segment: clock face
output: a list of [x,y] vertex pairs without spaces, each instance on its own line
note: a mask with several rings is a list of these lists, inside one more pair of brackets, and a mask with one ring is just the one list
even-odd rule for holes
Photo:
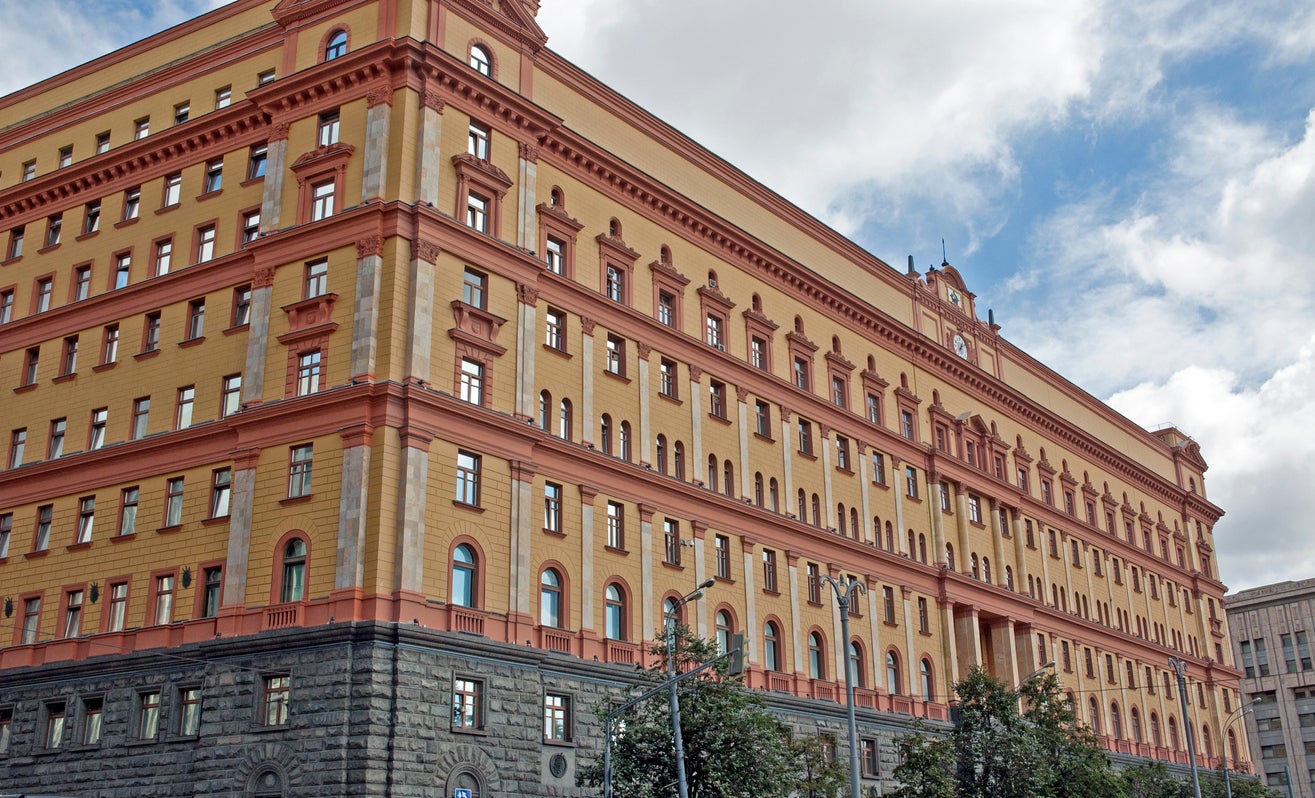
[[947,295],[950,302],[957,307],[962,307],[962,298],[958,291],[952,287],[947,287]]
[[952,341],[954,352],[960,357],[965,359],[968,357],[969,351],[967,342],[963,336],[958,334],[955,334]]

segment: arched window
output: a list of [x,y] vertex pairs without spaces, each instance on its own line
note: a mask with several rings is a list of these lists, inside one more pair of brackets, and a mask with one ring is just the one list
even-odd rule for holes
[[673,466],[674,476],[678,479],[683,481],[686,479],[685,458],[685,448],[682,441],[675,441],[673,448]]
[[991,564],[989,558],[983,555],[982,560],[982,577],[984,582],[992,583]]
[[775,512],[780,512],[779,501],[779,487],[777,479],[774,477],[769,478],[769,489],[770,507]]
[[843,536],[848,536],[848,529],[846,509],[843,503],[837,503],[837,525],[839,534]]
[[605,592],[605,637],[614,640],[626,640],[626,617],[624,595],[621,589],[616,583],[608,585]]
[[302,601],[305,597],[307,550],[306,542],[300,538],[293,538],[284,546],[282,561],[282,572],[281,601],[286,602]]
[[245,794],[257,798],[284,798],[284,779],[281,770],[274,766],[266,766],[257,771],[248,782],[249,788]]
[[329,61],[341,57],[346,54],[348,45],[348,36],[346,30],[338,30],[331,35],[325,46],[324,57],[324,61]]
[[804,489],[800,488],[797,493],[798,519],[802,522],[807,522],[807,495]]
[[486,794],[482,777],[475,769],[469,766],[465,766],[448,777],[448,787],[444,794],[454,795],[458,789],[466,790],[472,798],[485,798]]
[[452,561],[451,590],[451,602],[455,605],[465,607],[476,607],[477,587],[477,559],[470,545],[462,543],[453,550]]
[[971,574],[974,579],[981,579],[981,574],[978,556],[975,552],[971,554],[970,561],[971,565],[970,568]]
[[718,489],[718,477],[719,461],[715,454],[710,454],[708,458],[707,467],[707,476],[706,485],[708,489],[716,492]]
[[667,474],[668,463],[667,440],[665,435],[659,434],[656,440],[656,466],[658,471],[664,474]]
[[872,529],[875,545],[879,548],[885,548],[882,535],[882,530],[881,521],[878,516],[874,516],[872,520]]
[[866,678],[865,659],[862,645],[857,639],[850,642],[848,654],[848,666],[852,675],[854,685],[860,688],[866,688]]
[[1116,739],[1123,739],[1121,716],[1118,705],[1112,702],[1110,706],[1109,716],[1111,725],[1111,734]]
[[1143,740],[1141,721],[1139,710],[1135,705],[1130,710],[1130,721],[1132,737],[1133,741],[1140,744]]
[[811,632],[808,639],[809,653],[809,676],[814,679],[825,679],[825,649],[821,634],[817,632]]
[[673,597],[667,597],[663,603],[663,616],[664,624],[667,619],[673,619],[676,624],[683,624],[683,606],[679,604],[678,600]]
[[613,453],[613,433],[612,420],[609,414],[604,413],[601,417],[601,427],[600,442],[603,453],[610,455]]
[[1158,716],[1156,712],[1152,711],[1149,716],[1150,734],[1150,738],[1153,745],[1158,748],[1163,746],[1160,724]]
[[734,632],[733,622],[730,613],[726,610],[718,610],[715,616],[715,623],[716,641],[718,654],[724,654],[731,649]]
[[779,672],[782,658],[780,632],[775,622],[768,620],[764,626],[764,666],[766,670]]
[[732,462],[729,459],[724,461],[723,468],[723,490],[725,495],[729,497],[734,496],[734,470]]
[[1005,567],[1006,585],[1008,589],[1012,591],[1015,587],[1013,570],[1011,566],[1007,565]]
[[572,440],[573,432],[573,422],[572,405],[569,399],[560,400],[558,436],[565,440]]
[[1168,719],[1168,726],[1170,747],[1174,750],[1180,750],[1180,743],[1178,727],[1175,717],[1171,715]]
[[1234,763],[1239,762],[1239,752],[1237,740],[1234,729],[1229,729],[1227,736],[1227,743],[1230,757]]
[[915,555],[915,535],[914,531],[910,529],[907,533],[908,555],[912,559]]
[[886,682],[888,692],[892,695],[902,695],[900,664],[898,656],[895,651],[891,650],[886,653]]
[[955,570],[955,563],[953,545],[947,542],[946,547],[946,560],[948,568],[952,571]]
[[632,461],[632,428],[628,421],[622,420],[619,432],[619,449],[621,458],[627,461]]
[[754,503],[760,507],[764,505],[764,481],[761,472],[755,472],[754,477]]
[[860,539],[860,531],[858,511],[856,507],[851,507],[850,512],[850,526],[852,536],[856,539]]
[[814,493],[811,497],[812,525],[820,527],[821,523],[820,514],[820,498],[818,494]]
[[931,661],[925,657],[920,660],[919,667],[919,671],[923,700],[930,702],[935,700],[935,695],[933,674]]
[[469,55],[469,65],[482,75],[491,76],[492,66],[492,59],[490,53],[483,45],[475,44],[470,46]]
[[[928,560],[925,534],[918,534],[918,557],[920,562],[926,564]],[[911,548],[910,553],[910,557],[912,557],[913,553]]]
[[546,568],[541,575],[540,606],[540,625],[547,627],[560,628],[562,621],[562,581],[558,572],[552,568]]
[[1096,735],[1103,734],[1100,719],[1099,700],[1094,696],[1089,699],[1088,710],[1088,721],[1089,725]]
[[553,403],[550,391],[545,390],[540,392],[539,401],[539,426],[545,431],[550,430],[553,410]]
[[1203,724],[1202,729],[1202,748],[1207,758],[1214,758],[1213,743],[1210,728],[1208,724]]

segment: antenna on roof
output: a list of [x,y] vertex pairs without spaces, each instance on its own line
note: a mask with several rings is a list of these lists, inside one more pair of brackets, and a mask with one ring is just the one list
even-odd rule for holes
[[946,254],[946,247],[945,240],[946,239],[942,238],[942,242],[943,256],[942,266],[949,266],[948,261]]

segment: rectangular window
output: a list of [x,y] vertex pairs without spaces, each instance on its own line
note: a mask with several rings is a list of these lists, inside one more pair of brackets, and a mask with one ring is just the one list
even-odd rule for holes
[[56,459],[63,456],[65,439],[67,428],[67,418],[51,420],[48,453],[48,459]]
[[673,399],[677,399],[679,394],[678,389],[678,367],[675,361],[664,358],[660,362],[659,367],[660,379],[659,390],[661,395]]
[[51,307],[53,292],[53,278],[39,278],[36,283],[36,312],[40,313],[48,311]]
[[195,386],[186,386],[179,389],[177,393],[175,420],[175,430],[188,429],[192,425],[195,396]]
[[456,502],[472,506],[478,506],[480,498],[480,488],[481,458],[477,455],[460,450],[457,455],[456,494]]
[[562,533],[562,486],[551,482],[544,485],[544,518],[543,527],[545,531],[556,533]]
[[173,575],[163,575],[156,578],[155,587],[154,623],[158,625],[167,625],[173,621],[175,579]]
[[12,533],[12,528],[13,518],[12,513],[0,514],[0,562],[8,557],[9,546]]
[[258,73],[257,78],[257,85],[262,86],[273,82],[276,78],[276,70],[270,69]]
[[186,334],[188,340],[195,340],[204,337],[205,299],[199,299],[189,302],[187,320],[187,327]]
[[260,217],[260,210],[243,213],[242,220],[242,231],[241,240],[243,244],[253,241],[259,237]]
[[716,576],[723,579],[730,579],[731,570],[730,563],[730,540],[726,535],[715,535],[715,558]]
[[605,280],[605,295],[614,302],[625,302],[625,275],[619,268],[610,265],[606,267]]
[[62,377],[75,373],[77,368],[78,336],[71,336],[64,339],[63,354],[60,373]]
[[184,486],[185,482],[183,477],[169,478],[166,485],[164,521],[163,526],[168,527],[179,526],[182,522],[182,517]]
[[147,435],[148,429],[150,405],[150,397],[143,397],[134,400],[133,405],[130,433],[130,439],[135,440],[143,438]]
[[36,160],[30,160],[22,164],[22,175],[21,182],[26,182],[35,178],[36,174]]
[[545,253],[545,260],[548,271],[558,274],[564,274],[566,246],[564,242],[556,238],[550,236],[546,238]]
[[912,466],[906,466],[905,470],[906,494],[909,498],[915,499],[919,498],[917,470]]
[[798,440],[798,449],[800,453],[812,455],[812,429],[811,422],[801,419],[797,422]]
[[770,592],[777,593],[777,581],[776,552],[772,550],[764,549],[762,554],[763,576],[763,590]]
[[305,444],[290,448],[288,498],[297,498],[309,496],[312,492],[313,444]]
[[321,114],[318,121],[317,144],[322,148],[339,142],[340,120],[339,111],[335,109]]
[[620,337],[608,334],[606,341],[606,371],[617,376],[625,376],[626,359],[625,354],[625,341]]
[[58,168],[65,168],[71,165],[73,161],[73,147],[70,145],[62,147],[58,150]]
[[135,534],[139,492],[137,487],[124,488],[121,494],[121,503],[118,532],[119,536],[129,536]]
[[142,353],[157,351],[159,347],[161,324],[161,313],[158,311],[146,314],[144,322]]
[[24,611],[20,643],[28,645],[36,643],[38,639],[41,604],[41,597],[24,599]]
[[728,411],[727,405],[726,388],[725,384],[716,380],[711,380],[709,388],[709,413],[715,417],[726,420]]
[[122,631],[125,627],[128,596],[128,583],[112,583],[109,589],[109,605],[106,629],[110,632]]
[[80,498],[75,543],[83,544],[92,542],[95,520],[95,512],[96,500],[94,495]]
[[203,577],[202,617],[216,617],[220,606],[222,583],[222,567],[211,567],[204,569]]
[[843,377],[832,377],[832,401],[835,406],[843,408],[847,407],[847,384]]
[[178,703],[179,711],[177,732],[180,736],[193,737],[199,734],[201,711],[201,688],[179,688],[178,695]]
[[460,677],[453,679],[453,692],[452,701],[453,711],[452,726],[454,730],[478,730],[484,728],[483,681]]
[[304,396],[318,392],[320,385],[322,358],[320,350],[299,354],[298,363],[297,390],[297,396]]
[[807,601],[813,604],[821,604],[821,589],[820,572],[818,564],[809,562],[806,567],[807,591]]
[[209,518],[220,518],[227,517],[230,513],[230,509],[232,490],[232,473],[230,468],[223,468],[212,471],[212,486]]
[[75,638],[80,636],[82,619],[84,592],[80,589],[66,592],[65,598],[65,615],[63,633],[64,638]]
[[801,389],[810,390],[809,360],[797,357],[793,361],[793,380],[795,385]]
[[177,206],[181,198],[182,173],[174,173],[164,177],[164,184],[161,207],[166,208]]
[[708,314],[706,318],[706,342],[711,346],[719,350],[725,351],[724,325],[724,320],[719,316],[712,314]]
[[90,266],[82,266],[75,269],[74,276],[74,282],[73,301],[82,301],[88,298],[90,294],[92,271]]
[[482,161],[488,161],[490,154],[490,142],[491,132],[488,127],[471,119],[469,124],[468,141],[468,154]]
[[544,710],[544,741],[562,743],[570,742],[572,735],[571,698],[567,695],[549,693],[545,694]]
[[287,724],[289,713],[290,691],[290,676],[284,675],[273,675],[264,677],[261,701],[261,721],[263,726],[282,726]]
[[226,375],[222,380],[221,389],[220,418],[231,416],[241,409],[241,395],[242,375]]
[[15,299],[13,289],[8,289],[0,292],[0,324],[6,324],[13,320],[13,310]]
[[608,501],[606,511],[606,545],[611,548],[619,550],[625,550],[625,515],[624,506],[618,503]]
[[969,520],[974,523],[983,524],[982,507],[981,498],[973,494],[968,494],[968,508]]
[[884,454],[875,451],[871,453],[872,481],[877,484],[882,485],[886,485],[886,480]]
[[305,264],[303,299],[308,299],[321,296],[327,293],[327,276],[328,264],[327,259],[316,260]]
[[488,233],[488,220],[489,200],[470,191],[467,196],[466,211],[466,225],[475,230],[484,233]]
[[566,318],[563,312],[550,308],[546,313],[545,320],[545,345],[553,350],[566,351]]
[[919,597],[917,601],[919,617],[919,629],[922,634],[930,634],[930,619],[928,603],[926,597]]
[[[850,471],[850,452],[849,441],[846,437],[837,435],[835,440],[836,446],[836,468],[845,471]],[[859,530],[856,529],[852,532],[857,536]]]
[[174,109],[173,124],[176,125],[186,123],[190,116],[190,102],[184,102],[175,105]]
[[39,347],[33,347],[26,350],[23,371],[22,385],[32,385],[36,383],[38,377],[39,367],[39,356],[40,352]]
[[103,698],[98,697],[84,699],[82,704],[83,728],[82,745],[98,745],[101,739],[103,727]]
[[755,430],[758,435],[770,439],[772,436],[771,406],[768,402],[761,400],[755,400]]
[[463,270],[463,292],[462,299],[467,304],[480,309],[486,309],[487,275],[469,268]]
[[153,272],[153,276],[161,276],[169,273],[171,269],[173,242],[172,238],[168,238],[155,243],[154,251]]
[[94,152],[98,155],[109,151],[111,138],[109,132],[103,132],[96,135]]
[[767,341],[761,337],[753,336],[750,342],[750,362],[753,367],[762,370],[769,370],[769,365],[767,355]]
[[21,428],[12,431],[9,456],[8,461],[8,468],[16,468],[23,464],[27,434],[26,428]]
[[665,291],[659,291],[657,310],[657,318],[660,324],[670,327],[676,327],[676,301],[675,297],[672,293]]
[[101,202],[98,200],[86,204],[84,211],[84,216],[83,235],[90,235],[98,232],[101,207]]
[[268,147],[267,142],[251,146],[249,151],[247,179],[252,180],[265,177],[268,154]]
[[894,625],[896,622],[896,607],[893,587],[889,586],[885,586],[882,591],[883,595],[883,619],[886,624]]
[[910,411],[900,410],[901,435],[909,440],[916,440],[916,427],[913,415]]
[[64,742],[67,717],[65,704],[61,702],[46,705],[45,710],[46,719],[44,741],[46,749],[56,749],[61,747]]
[[250,313],[252,298],[252,290],[250,285],[234,288],[233,298],[231,326],[235,328],[248,325],[250,321]]
[[215,90],[215,102],[214,107],[216,111],[227,107],[231,104],[232,94],[231,86],[225,86]]
[[335,201],[336,185],[333,180],[312,185],[311,221],[318,221],[332,216],[335,211]]
[[124,194],[122,218],[123,221],[130,221],[138,218],[140,211],[140,205],[141,193],[140,186],[136,186],[125,190]]
[[679,521],[675,519],[664,519],[664,546],[665,560],[668,564],[681,565],[681,557],[682,541]]
[[197,245],[195,262],[199,264],[207,262],[215,257],[215,244],[217,232],[215,225],[207,225],[197,229]]

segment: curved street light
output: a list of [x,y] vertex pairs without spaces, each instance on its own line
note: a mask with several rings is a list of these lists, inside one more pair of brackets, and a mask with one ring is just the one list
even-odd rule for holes
[[1232,798],[1231,781],[1228,763],[1228,747],[1227,736],[1231,725],[1242,718],[1258,700],[1254,699],[1240,705],[1228,716],[1223,727],[1223,739],[1221,740],[1225,786],[1226,790],[1226,798]]
[[843,641],[843,659],[845,663],[846,700],[849,740],[849,753],[850,763],[849,770],[851,798],[859,798],[858,743],[856,725],[853,678],[853,665],[850,655],[849,610],[855,595],[864,593],[866,589],[863,583],[851,577],[845,583],[827,573],[819,577],[821,581],[829,585],[835,594],[841,618]]
[[668,679],[672,680],[669,689],[669,700],[677,776],[678,798],[688,798],[688,788],[680,720],[679,701],[676,682],[675,631],[678,611],[687,604],[700,599],[705,590],[709,589],[716,583],[710,578],[699,584],[695,590],[676,601],[664,618]]

